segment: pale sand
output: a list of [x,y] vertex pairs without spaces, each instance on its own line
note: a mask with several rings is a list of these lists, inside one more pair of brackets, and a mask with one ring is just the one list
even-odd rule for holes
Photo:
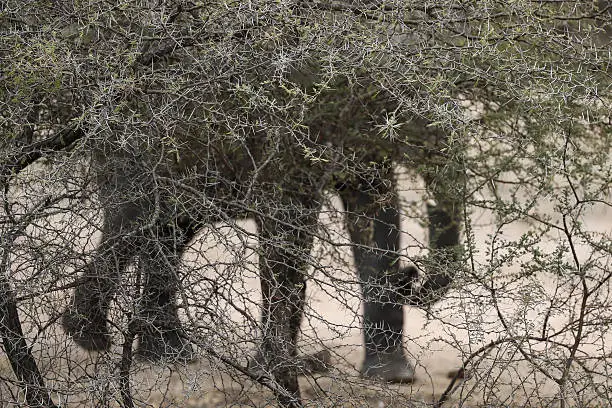
[[[465,291],[452,291],[448,299],[433,308],[436,319],[428,319],[423,311],[405,307],[405,347],[416,365],[417,381],[410,385],[382,385],[359,379],[357,371],[362,357],[358,288],[348,247],[343,246],[330,257],[330,244],[319,244],[313,253],[314,259],[323,254],[322,267],[312,274],[318,283],[308,286],[309,309],[304,320],[301,347],[306,352],[326,347],[332,350],[335,368],[328,376],[301,379],[303,395],[314,406],[405,406],[410,402],[417,405],[437,399],[449,384],[448,372],[462,365],[462,356],[499,337],[495,332],[501,328],[494,310],[470,310]],[[197,278],[203,276],[232,278],[223,286],[232,302],[219,300],[209,306],[225,318],[212,321],[205,311],[190,307],[186,318],[202,326],[197,333],[205,346],[221,349],[230,347],[234,341],[245,341],[234,345],[234,352],[223,351],[244,365],[256,335],[253,322],[258,318],[259,284],[253,265],[256,258],[227,227],[219,235],[229,239],[225,245],[203,233],[187,256],[185,269],[190,271],[185,284],[193,298],[184,300],[191,305],[204,301],[211,288]],[[202,357],[198,363],[170,370],[139,363],[134,366],[132,381],[141,405],[206,407],[248,404],[262,405],[273,398],[270,393],[239,376],[233,381],[219,362]],[[112,364],[105,364],[109,356],[90,355],[77,349],[55,325],[45,331],[43,345],[35,349],[49,386],[58,388],[63,393],[72,391],[68,406],[96,406],[95,395],[118,395],[116,381],[104,381],[105,373],[115,368],[121,358],[118,345],[111,352]],[[517,364],[505,371],[501,359],[498,368],[487,374],[481,367],[454,392],[446,406],[456,406],[461,399],[467,401],[467,407],[497,402],[510,406],[541,406],[559,393],[557,385],[550,381],[543,381],[527,364]],[[486,265],[486,243],[494,228],[494,219],[488,211],[477,211],[471,217],[477,252],[474,258],[477,264]],[[610,235],[612,231],[612,211],[604,206],[597,206],[582,219],[588,229]],[[418,255],[414,247],[425,241],[425,231],[412,219],[404,216],[403,221],[403,245],[410,256]],[[333,241],[348,244],[338,212],[327,210],[321,217],[334,233]],[[422,185],[402,178],[402,199],[408,202],[422,202]],[[528,222],[518,221],[504,228],[504,237],[515,239],[530,228]],[[67,299],[65,293],[58,295],[49,307],[52,316],[62,309]],[[516,273],[520,268],[520,258],[514,263],[501,265],[499,275]],[[553,232],[540,242],[540,248],[553,248],[558,239]],[[246,233],[255,233],[254,222],[241,220],[238,224]],[[552,326],[564,324],[568,317],[562,313],[549,319]],[[1,375],[11,377],[7,361],[0,360]],[[344,289],[340,291],[334,289],[330,276],[342,280]],[[547,289],[554,287],[552,277],[538,277]],[[467,320],[475,322],[472,331],[455,326]],[[535,307],[524,312],[537,320],[539,311]],[[542,202],[545,210],[554,217],[552,203]],[[518,306],[510,303],[506,306],[510,316]],[[256,239],[252,235],[246,241],[255,248]],[[89,372],[96,380],[78,377]],[[579,246],[580,256],[586,257],[585,249]],[[7,395],[0,395],[0,401],[11,400]],[[593,345],[594,355],[602,354]],[[220,265],[221,260],[232,265]],[[610,338],[606,330],[603,339]]]

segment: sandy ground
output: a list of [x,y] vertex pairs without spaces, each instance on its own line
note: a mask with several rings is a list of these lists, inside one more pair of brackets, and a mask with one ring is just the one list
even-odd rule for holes
[[[319,241],[313,254],[314,258],[321,257],[321,268],[314,271],[308,289],[309,305],[301,339],[301,349],[306,352],[326,347],[332,352],[334,367],[330,373],[300,379],[305,403],[310,406],[365,406],[370,407],[419,406],[437,401],[450,384],[449,371],[457,369],[470,354],[509,331],[519,335],[523,327],[503,328],[496,310],[488,303],[479,304],[467,295],[475,295],[478,289],[455,290],[429,313],[405,306],[404,344],[416,366],[417,381],[409,385],[388,385],[360,379],[357,372],[362,356],[358,289],[346,238],[338,211],[327,208],[321,219],[332,230],[334,240],[342,244],[335,249]],[[241,365],[245,363],[257,335],[254,325],[258,315],[259,285],[253,265],[256,249],[253,222],[247,220],[237,223],[243,233],[233,233],[230,227],[218,227],[215,234],[203,232],[186,257],[185,268],[189,272],[184,283],[190,296],[181,299],[189,306],[183,317],[188,322],[201,346],[199,361],[190,365],[165,367],[136,362],[130,376],[138,406],[183,407],[272,406],[274,400],[270,392],[240,375],[206,352],[206,348],[211,348]],[[25,308],[22,315],[31,333],[39,335],[33,347],[49,386],[57,391],[56,400],[70,407],[118,406],[117,369],[121,356],[121,346],[114,346],[110,353],[89,354],[77,349],[54,322],[67,299],[67,292],[58,294],[46,305],[39,306],[37,319],[32,319]],[[527,363],[515,363],[508,353],[516,357],[516,349],[503,346],[495,349],[471,371],[465,381],[459,381],[445,406],[557,406],[560,387]],[[473,259],[477,266],[487,265],[492,236],[498,230],[492,213],[479,210],[471,214],[471,227],[476,250]],[[405,233],[402,239],[406,254],[416,256],[426,234],[407,209],[401,225]],[[522,306],[511,299],[507,300],[508,321],[520,311],[538,323],[545,305],[538,292],[526,292],[528,299]],[[609,235],[612,231],[612,211],[605,206],[595,206],[580,219],[588,229]],[[406,178],[401,183],[403,200],[409,204],[422,202],[423,186]],[[508,240],[516,240],[533,227],[528,221],[518,221],[505,226],[501,235]],[[499,265],[499,276],[511,276],[521,270],[521,260],[532,256],[527,252]],[[539,248],[553,250],[562,239],[557,232],[549,232],[538,244]],[[609,353],[608,331],[601,335],[601,348],[594,342],[590,345],[595,356]],[[549,325],[561,327],[569,318],[570,311],[550,314]],[[556,278],[544,276],[537,279],[544,291],[558,287]],[[4,357],[0,356],[0,375],[8,382],[12,375]],[[212,303],[203,295],[210,293],[212,282],[224,278]],[[0,389],[0,401],[17,401],[19,396],[9,394],[9,386]],[[544,201],[541,208],[555,219],[554,204]],[[530,351],[547,355],[548,344],[540,344]],[[30,324],[34,320],[48,321],[47,328]],[[578,247],[579,257],[588,258],[587,248]],[[213,319],[207,309],[216,311]],[[340,284],[342,291],[331,288]],[[603,379],[604,389],[610,385]]]

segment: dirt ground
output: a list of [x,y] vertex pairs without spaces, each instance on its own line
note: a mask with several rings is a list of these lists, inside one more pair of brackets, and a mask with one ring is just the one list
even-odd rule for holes
[[[416,367],[417,380],[413,384],[401,385],[382,384],[358,378],[358,370],[363,351],[359,317],[358,289],[348,248],[342,245],[333,251],[320,242],[312,257],[321,255],[323,268],[314,272],[308,292],[309,307],[303,325],[301,346],[304,353],[324,347],[331,351],[334,368],[327,374],[305,377],[300,380],[306,406],[369,407],[432,406],[452,383],[448,373],[460,367],[469,354],[499,337],[499,323],[494,309],[472,310],[462,291],[451,292],[449,298],[428,312],[405,306],[404,345]],[[254,255],[254,237],[248,237],[245,244],[227,228],[214,236],[228,240],[221,243],[204,232],[187,256],[186,268],[196,271],[184,283],[192,293],[206,293],[210,281],[202,280],[202,276],[231,276],[225,284],[233,287],[212,306],[218,312],[212,322],[203,309],[193,311],[189,308],[183,317],[201,329],[200,358],[196,363],[166,367],[137,362],[130,373],[137,406],[174,407],[275,406],[272,392],[240,375],[206,352],[206,347],[218,350],[226,346],[226,354],[240,364],[245,364],[256,335],[253,324],[258,315],[259,288],[256,273],[251,266]],[[89,354],[80,350],[61,332],[55,320],[67,300],[68,292],[57,295],[56,302],[40,313],[49,315],[49,327],[36,332],[45,334],[34,349],[49,387],[57,390],[56,400],[68,407],[120,406],[116,377],[122,350],[117,344],[110,353]],[[445,406],[557,406],[559,394],[558,384],[544,378],[527,365],[503,366],[506,357],[497,348],[498,358],[488,354],[489,359],[502,365],[487,371],[467,372],[467,379],[457,382]],[[491,213],[481,211],[471,214],[471,227],[477,252],[474,257],[477,263],[485,264],[490,237],[495,228],[495,220]],[[423,227],[406,212],[403,218],[403,244],[406,253],[416,256],[425,237]],[[581,219],[589,229],[610,235],[612,231],[612,210],[604,206],[594,208]],[[408,204],[422,202],[423,186],[405,177],[402,181],[402,199]],[[329,209],[322,214],[323,222],[332,226],[335,241],[346,244],[347,239],[337,212]],[[508,240],[517,239],[530,228],[529,222],[517,221],[505,227],[503,233]],[[500,265],[501,275],[520,271],[520,260]],[[8,382],[12,376],[7,361],[0,355],[0,376]],[[21,397],[8,395],[10,387],[1,387],[0,401],[14,401]],[[539,246],[553,248],[561,239],[553,234]],[[240,221],[238,226],[248,233],[255,233],[254,222]],[[561,314],[551,316],[552,324],[562,324],[569,316]],[[551,203],[542,202],[550,214],[554,220],[555,212]],[[195,298],[182,299],[184,304],[191,305],[203,300]],[[340,282],[343,290],[329,290]],[[24,312],[23,320],[32,321]]]

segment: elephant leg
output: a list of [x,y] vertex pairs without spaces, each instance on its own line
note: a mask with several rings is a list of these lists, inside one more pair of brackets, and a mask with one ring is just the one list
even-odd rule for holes
[[427,262],[428,277],[416,294],[416,300],[415,304],[423,306],[432,304],[439,300],[447,291],[456,273],[456,269],[461,258],[462,248],[460,244],[460,228],[462,221],[461,215],[463,204],[459,197],[456,185],[460,185],[461,176],[456,172],[442,178],[425,175],[426,187],[433,195],[435,203],[427,203],[429,242],[429,254]]
[[121,228],[113,228],[111,217],[107,216],[104,220],[108,227],[103,230],[102,241],[93,260],[84,267],[85,272],[78,280],[69,305],[62,315],[62,324],[66,333],[70,334],[75,342],[84,349],[92,351],[106,350],[110,347],[111,343],[107,321],[107,316],[110,303],[114,296],[122,274],[141,245],[139,238],[123,236],[117,233]]
[[[398,286],[410,286],[417,273],[414,267],[400,268],[398,260],[400,216],[398,210],[399,204],[396,192],[396,182],[390,168],[386,178],[359,185],[342,184],[339,192],[347,212],[346,221],[353,245],[353,252],[361,283],[364,301],[363,308],[363,332],[365,347],[365,357],[361,370],[362,376],[381,379],[390,382],[414,382],[414,368],[407,358],[403,348],[403,306],[396,299],[394,292]],[[379,202],[382,193],[388,195],[390,200],[385,203]]]
[[84,267],[85,272],[78,280],[70,304],[62,316],[62,323],[65,331],[70,334],[75,342],[87,350],[107,350],[111,344],[107,321],[107,316],[110,303],[114,296],[123,273],[133,258],[142,248],[142,235],[137,232],[139,224],[146,221],[146,216],[152,212],[148,195],[142,194],[142,191],[150,191],[141,187],[146,175],[130,162],[123,163],[119,161],[105,168],[100,164],[98,183],[100,190],[99,195],[103,212],[102,238],[93,260]]
[[282,406],[299,406],[300,396],[297,378],[301,365],[297,355],[297,340],[302,318],[305,301],[307,260],[313,243],[312,229],[316,226],[319,206],[307,200],[302,203],[291,202],[287,204],[290,209],[278,211],[269,217],[257,219],[260,232],[260,276],[262,292],[262,316],[261,321],[262,341],[255,360],[258,365],[257,370],[276,382],[278,388],[277,395]]
[[197,233],[198,228],[192,221],[179,220],[173,225],[168,225],[156,228],[151,231],[152,235],[140,254],[139,265],[144,281],[143,286],[142,309],[142,324],[139,330],[139,344],[136,352],[139,357],[151,361],[170,360],[182,362],[190,362],[196,357],[191,344],[186,338],[179,319],[176,301],[179,284],[179,271],[181,258],[187,246]]

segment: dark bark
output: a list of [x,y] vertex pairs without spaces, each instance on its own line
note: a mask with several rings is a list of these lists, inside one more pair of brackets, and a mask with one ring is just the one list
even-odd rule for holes
[[18,173],[43,156],[48,152],[64,150],[83,137],[85,132],[78,128],[76,129],[69,129],[57,133],[57,134],[43,140],[29,145],[21,147],[20,151],[11,156],[0,165],[0,185],[6,186],[7,178]]
[[48,391],[45,386],[43,378],[25,340],[18,313],[14,294],[4,273],[0,278],[0,335],[2,338],[4,349],[7,355],[13,370],[25,394],[27,404],[31,407],[56,407]]
[[[19,317],[15,296],[7,276],[7,265],[3,263],[4,269],[0,275],[0,334],[5,352],[9,360],[14,373],[25,394],[27,404],[31,407],[56,407],[46,387],[42,376],[25,338]],[[18,173],[50,151],[57,151],[65,149],[83,136],[83,131],[71,129],[38,142],[23,146],[18,153],[11,156],[0,165],[0,187],[5,191],[10,177]]]

